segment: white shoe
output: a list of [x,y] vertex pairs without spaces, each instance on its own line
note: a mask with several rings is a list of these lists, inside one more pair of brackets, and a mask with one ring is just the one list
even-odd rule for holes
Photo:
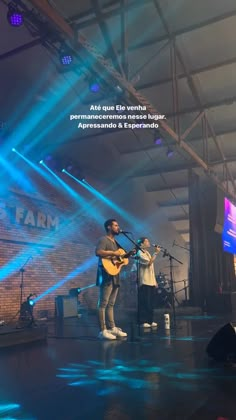
[[150,328],[151,326],[152,325],[148,323],[144,323],[140,325],[145,328]]
[[110,333],[114,335],[116,337],[127,337],[127,333],[121,330],[121,328],[115,327],[111,329],[110,328],[109,333]]
[[101,339],[110,340],[114,340],[116,339],[115,335],[110,333],[109,331],[105,329],[106,330],[104,330],[100,332],[98,337]]
[[157,327],[159,325],[155,322],[152,322],[151,327]]

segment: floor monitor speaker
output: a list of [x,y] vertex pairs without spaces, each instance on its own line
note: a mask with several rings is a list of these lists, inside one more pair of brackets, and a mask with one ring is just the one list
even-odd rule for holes
[[222,362],[230,360],[236,360],[236,323],[230,322],[219,329],[210,341],[207,347],[206,351],[208,356],[218,361],[222,361]]

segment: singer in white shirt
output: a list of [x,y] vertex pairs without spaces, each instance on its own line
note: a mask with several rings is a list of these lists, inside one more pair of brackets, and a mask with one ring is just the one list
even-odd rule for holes
[[151,245],[148,238],[144,237],[140,237],[138,241],[138,245],[143,249],[138,251],[136,256],[137,260],[138,280],[138,323],[145,328],[157,327],[157,323],[153,321],[155,289],[157,285],[154,268],[154,262],[156,258],[160,251],[160,249],[157,245],[155,248],[155,252],[151,255],[147,249],[151,247]]

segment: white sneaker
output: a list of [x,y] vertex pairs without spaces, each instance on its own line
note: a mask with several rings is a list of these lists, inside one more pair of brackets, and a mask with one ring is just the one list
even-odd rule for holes
[[110,340],[114,340],[116,339],[115,335],[110,333],[109,331],[105,329],[106,330],[104,330],[100,332],[98,337],[101,339]]
[[108,331],[116,337],[127,337],[127,333],[121,330],[121,328],[115,327],[111,329]]
[[152,322],[151,327],[157,327],[159,325],[155,322]]
[[140,325],[145,328],[150,328],[151,326],[152,325],[148,323],[144,323]]

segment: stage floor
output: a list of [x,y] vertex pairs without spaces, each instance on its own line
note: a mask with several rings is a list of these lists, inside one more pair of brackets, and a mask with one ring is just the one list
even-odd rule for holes
[[165,332],[162,315],[159,326],[156,330],[138,331],[132,323],[132,318],[120,320],[119,326],[128,332],[128,340],[100,341],[96,338],[98,333],[96,317],[84,314],[81,318],[64,319],[61,323],[48,322],[48,339],[46,344],[27,344],[0,351],[0,385],[1,389],[0,412],[0,419],[75,420],[132,420],[144,419],[151,420],[216,420],[223,419],[236,420],[236,368],[230,366],[226,367],[208,361],[205,350],[207,344],[217,330],[232,319],[209,316],[177,316],[176,328]]

